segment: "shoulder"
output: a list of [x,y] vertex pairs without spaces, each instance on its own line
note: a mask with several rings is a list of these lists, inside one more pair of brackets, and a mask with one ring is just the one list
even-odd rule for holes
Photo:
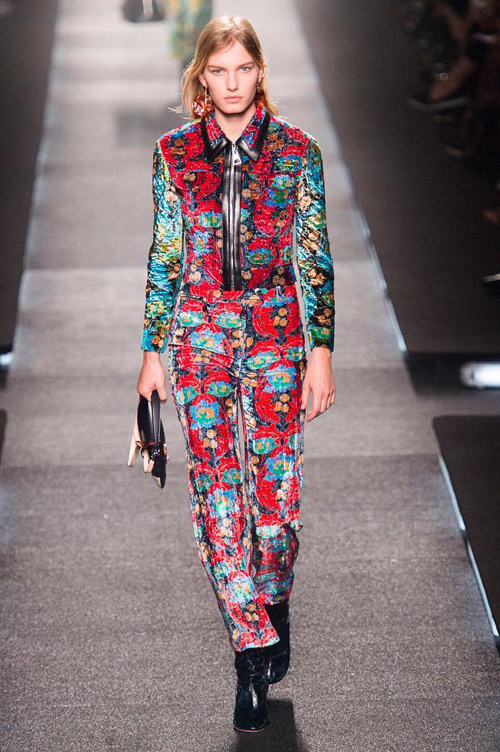
[[180,151],[184,152],[191,142],[199,138],[200,130],[199,121],[189,121],[165,132],[157,138],[155,150],[161,153],[166,161],[175,160],[177,155]]
[[287,143],[292,144],[297,147],[301,147],[304,152],[310,147],[319,147],[318,141],[312,134],[283,118],[272,114],[268,133],[275,134],[273,138],[281,138]]

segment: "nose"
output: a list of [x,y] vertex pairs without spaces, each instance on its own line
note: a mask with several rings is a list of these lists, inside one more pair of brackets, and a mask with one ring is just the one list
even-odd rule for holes
[[236,91],[238,89],[238,85],[236,76],[233,74],[229,74],[227,81],[227,89],[232,92]]

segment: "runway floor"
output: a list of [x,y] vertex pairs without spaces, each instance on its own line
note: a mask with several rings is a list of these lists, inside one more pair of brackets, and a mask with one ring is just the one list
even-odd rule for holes
[[498,752],[500,745],[500,660],[439,465],[431,418],[439,413],[488,413],[492,395],[463,391],[415,395],[398,346],[397,335],[372,257],[368,253],[348,170],[311,61],[293,1],[216,2],[215,13],[242,13],[253,23],[268,54],[272,87],[284,117],[316,135],[325,159],[330,234],[336,271],[337,337],[333,360],[338,403],[307,427],[301,544],[292,599],[292,664],[288,677],[270,690],[271,727],[248,740],[232,729],[235,680],[233,657],[211,587],[198,559],[191,525],[182,434],[170,396],[164,413],[171,460],[167,490],[160,492],[139,468],[126,468],[139,372],[146,260],[152,232],[151,166],[155,138],[181,121],[167,107],[178,102],[179,68],[169,57],[165,24],[127,25],[117,7],[92,0],[61,1],[43,138],[39,158],[12,366],[0,406],[9,411],[0,482],[2,535],[3,589],[1,697],[4,709],[3,752],[235,752],[248,749],[278,752]]

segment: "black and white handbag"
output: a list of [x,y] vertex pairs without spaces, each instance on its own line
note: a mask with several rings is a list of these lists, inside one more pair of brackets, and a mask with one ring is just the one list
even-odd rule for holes
[[143,460],[144,473],[150,473],[160,487],[164,488],[166,480],[166,465],[169,459],[164,430],[160,415],[161,402],[157,391],[153,390],[150,402],[140,394],[138,406],[135,419],[127,466],[133,467],[140,451]]

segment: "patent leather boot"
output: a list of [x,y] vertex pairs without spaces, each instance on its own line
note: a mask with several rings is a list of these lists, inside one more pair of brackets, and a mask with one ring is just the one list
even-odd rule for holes
[[289,602],[288,599],[274,604],[264,604],[270,619],[280,638],[279,642],[275,643],[264,648],[269,660],[268,678],[270,684],[276,683],[283,679],[288,670],[290,661],[290,621]]
[[268,660],[262,648],[248,648],[243,651],[235,651],[235,665],[237,672],[237,681],[236,698],[233,723],[236,730],[248,732],[257,732],[263,730],[268,724],[267,696],[269,683],[267,674],[268,670]]

